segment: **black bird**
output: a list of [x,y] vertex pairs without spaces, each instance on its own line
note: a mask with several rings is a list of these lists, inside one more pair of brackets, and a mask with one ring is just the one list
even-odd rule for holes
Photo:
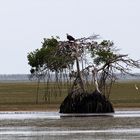
[[68,34],[65,35],[67,35],[67,39],[70,41],[75,41],[75,38]]

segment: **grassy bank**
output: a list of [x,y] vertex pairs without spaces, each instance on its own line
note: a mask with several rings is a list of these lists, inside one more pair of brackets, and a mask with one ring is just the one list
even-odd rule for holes
[[[131,81],[127,82],[117,83],[113,86],[112,91],[112,93],[110,97],[110,98],[112,102],[115,107],[140,107],[140,81],[135,81],[137,82]],[[139,90],[138,92],[135,88],[135,83],[139,89]]]
[[[37,96],[37,84],[35,83],[0,83],[0,110],[5,110],[3,111],[10,110],[54,110],[58,110],[60,105],[60,104],[67,94],[67,91],[64,84],[62,87],[63,88],[63,92],[59,92],[59,88],[57,94],[54,89],[54,88],[58,88],[53,85],[52,84],[52,88],[49,89],[49,93],[48,94],[45,88],[43,82],[40,86],[39,91]],[[137,92],[134,85],[137,84],[138,87],[140,87],[140,82],[125,82],[121,83],[117,83],[113,86],[112,93],[110,97],[110,98],[112,102],[115,107],[140,107],[140,93]],[[44,100],[46,96],[46,103]],[[37,100],[38,98],[38,104],[36,104]]]

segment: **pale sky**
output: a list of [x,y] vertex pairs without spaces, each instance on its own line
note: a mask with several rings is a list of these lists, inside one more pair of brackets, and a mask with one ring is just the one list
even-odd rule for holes
[[[0,0],[0,74],[24,74],[29,73],[30,67],[27,61],[27,53],[41,47],[41,42],[43,38],[47,38],[51,36],[58,36],[62,39],[66,39],[66,32],[72,35],[76,38],[93,35],[93,33],[98,34],[104,39],[109,39],[114,41],[115,45],[120,49],[122,53],[129,54],[132,58],[136,59],[140,59],[140,0]],[[140,72],[140,70],[137,71]]]

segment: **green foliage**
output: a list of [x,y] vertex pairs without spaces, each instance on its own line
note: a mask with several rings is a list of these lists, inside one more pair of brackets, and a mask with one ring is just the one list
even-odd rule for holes
[[[62,70],[74,65],[74,62],[75,58],[71,55],[74,51],[75,50],[71,49],[71,43],[66,44],[63,42],[64,44],[62,45],[58,44],[61,43],[58,39],[60,38],[58,37],[55,38],[53,37],[46,39],[45,37],[42,43],[42,47],[41,48],[29,53],[27,57],[28,59],[28,64],[32,67],[31,69],[31,73],[38,72],[41,70],[43,71],[44,70],[48,69],[52,71],[62,71]],[[100,43],[96,42],[89,44],[87,48],[84,49],[88,49],[89,53],[91,54],[91,58],[93,59],[94,64],[99,65],[104,64],[110,61],[111,58],[112,60],[114,56],[115,57],[114,51],[112,50],[113,42],[112,42],[108,40],[104,40]],[[85,51],[81,51],[81,55]],[[83,49],[82,46],[81,48]],[[80,51],[80,48],[79,49]]]
[[108,40],[103,40],[102,42],[98,44],[96,43],[97,46],[95,47],[94,45],[93,47],[89,49],[91,56],[93,60],[96,65],[99,65],[107,63],[116,56],[114,51],[113,50],[112,46],[114,45],[113,42],[112,42]]
[[37,71],[39,68],[43,67],[45,60],[45,49],[41,48],[42,49],[38,49],[33,52],[29,53],[27,57],[28,59],[28,63],[31,67]]
[[42,46],[41,48],[29,53],[27,57],[28,59],[28,64],[32,67],[31,69],[31,73],[38,72],[38,71],[48,69],[52,71],[59,71],[64,69],[65,68],[69,67],[69,65],[73,64],[73,59],[72,59],[68,49],[66,45],[65,47],[60,49],[59,46],[58,37],[56,38],[52,37],[48,39],[45,39],[44,37],[44,42],[42,42]]

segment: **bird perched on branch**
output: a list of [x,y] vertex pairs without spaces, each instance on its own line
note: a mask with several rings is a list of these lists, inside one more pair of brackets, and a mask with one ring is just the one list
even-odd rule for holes
[[70,41],[75,41],[75,38],[68,34],[65,35],[67,35],[67,39]]

